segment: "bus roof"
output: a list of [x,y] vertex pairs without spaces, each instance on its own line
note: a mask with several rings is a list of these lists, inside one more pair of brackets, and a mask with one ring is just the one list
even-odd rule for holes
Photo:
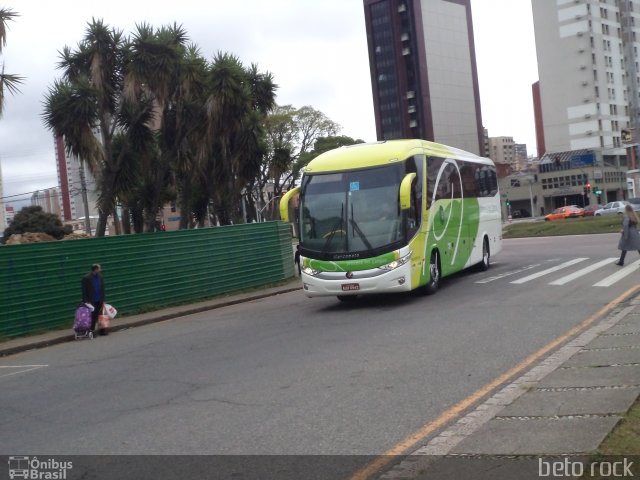
[[404,160],[412,155],[423,153],[428,156],[434,156],[487,164],[494,164],[491,160],[460,149],[428,141],[412,139],[393,140],[371,143],[364,143],[341,147],[324,153],[315,158],[305,167],[304,172],[309,174],[349,170],[386,165],[395,160]]

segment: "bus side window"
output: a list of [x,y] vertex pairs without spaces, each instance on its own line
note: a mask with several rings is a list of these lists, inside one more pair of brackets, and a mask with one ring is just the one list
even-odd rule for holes
[[451,185],[452,198],[462,198],[462,192],[460,180],[457,170],[453,170],[449,177],[449,181]]
[[440,198],[440,196],[436,190],[436,181],[439,170],[443,162],[443,159],[438,157],[427,157],[427,209],[430,209],[432,202],[434,198],[434,193],[436,193],[435,198],[436,200]]
[[475,177],[475,165],[467,163],[461,167],[461,173],[463,188],[463,193],[465,197],[474,198],[479,196],[479,191],[477,183]]

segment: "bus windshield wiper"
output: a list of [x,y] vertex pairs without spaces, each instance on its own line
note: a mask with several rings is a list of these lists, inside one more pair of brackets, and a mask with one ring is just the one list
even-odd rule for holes
[[344,203],[341,203],[341,215],[339,220],[333,225],[325,243],[322,248],[321,253],[326,253],[332,240],[339,228],[341,230],[344,223]]
[[350,223],[353,231],[358,234],[369,251],[372,250],[372,246],[368,240],[365,235],[357,224],[354,218],[353,211],[353,205],[351,205],[351,216]]

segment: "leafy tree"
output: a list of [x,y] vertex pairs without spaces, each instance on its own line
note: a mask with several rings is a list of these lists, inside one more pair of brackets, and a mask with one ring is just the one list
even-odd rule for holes
[[[23,78],[17,75],[5,73],[4,68],[4,64],[1,64],[0,71],[0,117],[2,117],[4,106],[5,90],[10,93],[14,94],[19,92],[18,85],[23,83]],[[19,15],[10,9],[6,8],[0,8],[0,54],[6,43],[7,23]]]
[[[337,135],[341,128],[338,124],[329,119],[326,115],[310,106],[304,106],[298,109],[289,105],[276,107],[266,120],[268,150],[258,185],[258,197],[262,200],[264,189],[269,182],[273,185],[273,198],[278,198],[286,188],[290,188],[299,176],[304,163],[304,159],[318,138]],[[272,216],[276,210],[277,202],[269,203],[270,208],[268,215]]]
[[323,153],[340,147],[363,143],[365,142],[360,139],[354,140],[353,138],[346,136],[331,136],[327,137],[321,137],[317,138],[314,144],[313,150],[306,152],[300,156],[295,168],[299,172],[313,159]]
[[68,225],[64,226],[58,216],[54,214],[44,212],[41,206],[29,206],[21,209],[15,216],[9,226],[4,230],[3,243],[13,234],[34,233],[45,233],[57,239],[61,239],[66,235],[72,233],[72,227]]

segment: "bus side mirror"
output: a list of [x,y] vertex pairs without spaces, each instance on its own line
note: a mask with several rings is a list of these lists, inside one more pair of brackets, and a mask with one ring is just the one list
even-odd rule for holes
[[416,173],[408,173],[403,179],[400,186],[400,190],[399,194],[400,198],[400,206],[401,210],[406,210],[410,209],[411,205],[411,188],[413,180],[416,178]]
[[289,202],[292,197],[300,192],[300,186],[290,190],[281,198],[279,209],[280,209],[280,214],[281,220],[285,222],[289,222]]

